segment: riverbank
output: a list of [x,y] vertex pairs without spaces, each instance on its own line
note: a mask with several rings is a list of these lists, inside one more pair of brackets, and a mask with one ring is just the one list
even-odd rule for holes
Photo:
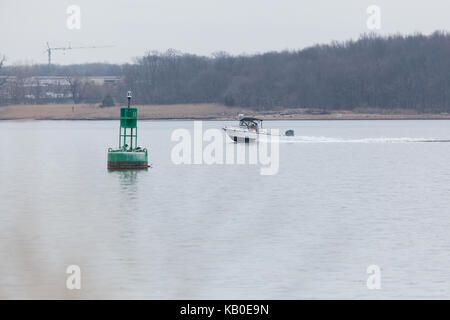
[[[445,113],[436,114],[428,113],[415,113],[401,109],[391,113],[382,113],[371,111],[343,111],[323,112],[315,110],[303,109],[287,109],[279,111],[271,111],[259,112],[245,108],[235,107],[229,107],[217,104],[176,104],[174,105],[153,105],[137,106],[139,111],[139,118],[143,120],[158,119],[173,119],[186,120],[190,119],[207,120],[235,120],[241,117],[242,115],[261,118],[267,120],[344,120],[385,119],[450,119],[450,113]],[[113,107],[101,108],[96,105],[86,104],[79,104],[75,105],[69,104],[51,104],[47,105],[22,105],[0,106],[0,120],[117,120],[119,116],[119,111],[120,107]]]

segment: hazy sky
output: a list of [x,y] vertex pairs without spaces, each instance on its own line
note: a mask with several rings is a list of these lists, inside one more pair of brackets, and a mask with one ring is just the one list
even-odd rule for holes
[[[355,39],[361,34],[369,31],[366,24],[368,17],[366,10],[371,5],[378,5],[381,9],[381,29],[376,32],[381,34],[422,32],[428,34],[436,30],[450,30],[450,0],[315,0],[311,1],[299,0],[70,0],[0,0],[0,53],[7,56],[9,64],[25,62],[46,63],[47,57],[45,50],[47,40],[53,46],[67,46],[70,41],[72,46],[115,45],[111,48],[72,50],[66,53],[54,51],[53,62],[63,64],[87,62],[131,62],[133,57],[142,55],[149,50],[163,51],[172,48],[185,52],[208,55],[216,51],[226,51],[233,54],[261,52],[288,49],[299,49],[318,43],[328,43],[333,40]],[[67,26],[67,7],[76,4],[81,10],[81,29],[70,30]]]

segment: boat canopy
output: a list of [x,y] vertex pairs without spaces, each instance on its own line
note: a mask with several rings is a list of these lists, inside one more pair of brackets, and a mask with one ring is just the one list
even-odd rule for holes
[[262,119],[253,118],[251,117],[247,117],[240,119],[239,125],[242,127],[245,127],[249,129],[254,129],[258,130],[262,128]]

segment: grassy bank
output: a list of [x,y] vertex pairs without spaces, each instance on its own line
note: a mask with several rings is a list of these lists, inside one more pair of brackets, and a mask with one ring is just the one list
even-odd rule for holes
[[[429,113],[416,113],[403,110],[399,110],[389,113],[381,113],[374,110],[344,111],[322,112],[317,110],[297,109],[287,109],[279,111],[273,111],[259,112],[248,109],[236,107],[228,107],[216,104],[176,104],[174,105],[152,105],[138,106],[139,114],[139,119],[200,119],[223,120],[236,120],[242,115],[260,117],[264,119],[283,120],[306,120],[310,119],[339,120],[374,119],[450,119],[450,114],[446,113],[435,114]],[[4,106],[0,107],[0,120],[118,120],[120,107],[115,107],[101,108],[95,105],[83,104],[72,105],[68,104],[59,105],[53,104],[47,105],[20,105]]]

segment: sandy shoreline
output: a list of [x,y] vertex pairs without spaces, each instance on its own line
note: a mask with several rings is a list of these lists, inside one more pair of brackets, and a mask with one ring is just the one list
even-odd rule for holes
[[[236,107],[229,107],[217,104],[178,104],[174,105],[152,105],[138,106],[138,111],[139,119],[146,120],[163,120],[167,119],[180,120],[190,120],[194,119],[203,120],[237,120],[241,115],[259,117],[266,120],[356,120],[371,119],[375,120],[394,119],[450,119],[450,114],[426,114],[401,112],[389,114],[371,113],[360,113],[349,111],[339,111],[327,113],[323,113],[302,109],[288,109],[280,111],[260,112],[248,109]],[[22,105],[0,106],[0,120],[117,120],[119,116],[119,111],[120,107],[115,107],[101,108],[95,105],[83,104],[74,105],[70,104],[64,104],[60,105],[52,104],[47,105]]]

